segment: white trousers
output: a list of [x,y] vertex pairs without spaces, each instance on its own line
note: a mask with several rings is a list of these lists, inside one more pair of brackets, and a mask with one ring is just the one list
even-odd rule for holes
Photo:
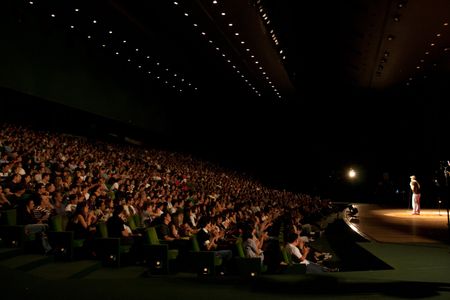
[[421,194],[414,194],[413,192],[412,199],[412,205],[413,213],[416,214],[420,214],[420,198]]

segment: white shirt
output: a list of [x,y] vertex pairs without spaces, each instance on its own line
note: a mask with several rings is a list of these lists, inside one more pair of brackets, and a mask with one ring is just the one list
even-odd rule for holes
[[301,264],[306,264],[307,266],[310,262],[306,259],[302,260],[302,255],[298,247],[295,246],[289,243],[287,243],[286,248],[287,253],[296,257],[299,259]]

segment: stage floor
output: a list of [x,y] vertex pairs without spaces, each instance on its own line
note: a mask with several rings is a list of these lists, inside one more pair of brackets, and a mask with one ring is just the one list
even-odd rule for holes
[[422,209],[420,215],[411,215],[412,211],[404,208],[390,208],[384,207],[374,204],[359,204],[355,203],[354,205],[358,210],[358,214],[353,218],[347,214],[348,224],[356,231],[363,236],[367,238],[378,242],[401,243],[449,243],[449,231],[446,210],[428,209]]

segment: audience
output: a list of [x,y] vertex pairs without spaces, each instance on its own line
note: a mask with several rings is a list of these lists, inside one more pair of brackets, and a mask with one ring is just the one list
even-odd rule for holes
[[[99,140],[91,141],[86,138],[66,134],[46,132],[9,124],[0,124],[0,209],[21,208],[32,213],[22,216],[27,224],[37,224],[39,229],[28,227],[27,231],[39,231],[45,233],[47,220],[54,215],[65,215],[69,217],[77,237],[90,236],[97,221],[107,222],[110,236],[133,240],[134,234],[127,225],[127,217],[139,215],[143,227],[154,226],[160,220],[157,231],[159,239],[169,241],[189,238],[192,234],[196,234],[201,248],[210,251],[215,251],[227,259],[232,256],[233,242],[241,234],[248,257],[257,256],[264,260],[268,254],[265,250],[267,243],[276,239],[283,225],[296,233],[309,232],[314,228],[322,229],[320,222],[330,214],[330,201],[307,195],[269,188],[249,177],[185,155],[128,144],[113,144]],[[295,248],[298,241],[292,241],[291,246]],[[35,209],[34,202],[40,203]],[[25,199],[32,198],[32,203]],[[272,256],[277,255],[269,251]]]

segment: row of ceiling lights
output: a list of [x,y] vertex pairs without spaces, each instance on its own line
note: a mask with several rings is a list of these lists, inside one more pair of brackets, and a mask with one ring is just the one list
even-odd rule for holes
[[[141,71],[171,88],[181,93],[187,89],[192,89],[197,92],[198,87],[193,87],[192,83],[188,81],[179,73],[171,71],[166,67],[164,67],[160,61],[156,59],[154,60],[146,51],[139,47],[131,46],[127,39],[116,37],[119,42],[113,43],[113,37],[115,33],[111,26],[105,26],[106,29],[101,29],[101,23],[99,19],[93,16],[87,16],[88,21],[91,24],[73,23],[69,24],[68,28],[72,31],[79,29],[86,25],[95,26],[90,33],[86,34],[86,38],[95,42],[102,48],[111,50],[114,56],[122,57],[129,63],[133,64],[136,69]],[[82,10],[78,8],[71,8],[70,10],[77,19],[81,19]],[[48,16],[52,19],[57,18],[56,9],[53,9]],[[99,31],[101,32],[98,36],[104,38],[103,42],[95,39],[95,31]],[[37,7],[36,1],[27,1],[29,6]],[[150,62],[154,64],[154,66],[149,66]],[[159,72],[155,71],[159,68]],[[162,72],[165,75],[163,78]],[[141,63],[138,62],[140,59]]]
[[[277,96],[278,98],[282,98],[279,92],[276,88],[261,64],[255,57],[251,49],[245,45],[250,44],[244,40],[241,33],[236,29],[236,25],[230,20],[230,12],[226,11],[220,4],[218,0],[213,0],[211,4],[216,11],[220,18],[222,18],[224,23],[233,36],[234,38],[238,39],[238,43],[244,47],[245,53],[247,53],[254,64],[261,73],[261,74],[271,87]],[[261,94],[257,89],[246,77],[238,68],[236,64],[233,64],[230,58],[209,36],[206,32],[206,30],[201,29],[199,24],[195,21],[191,24],[196,28],[198,28],[201,35],[206,38],[211,47],[220,54],[227,64],[231,64],[231,66],[236,73],[250,88],[257,96],[261,96]],[[183,14],[187,17],[191,16],[190,12],[183,8]],[[180,3],[178,1],[174,1],[174,6],[181,7]]]
[[[383,54],[383,55],[380,60],[376,73],[377,77],[381,77],[384,66],[387,62],[390,55],[390,50],[386,49]],[[400,9],[404,9],[406,6],[408,1],[406,0],[401,0],[396,4],[397,10],[393,17],[393,21],[395,22],[399,22],[400,20]],[[390,41],[394,40],[394,36],[390,34],[387,36],[387,40]]]
[[[268,13],[261,2],[261,0],[257,0],[256,3],[258,7],[258,11],[261,17],[264,21],[266,25],[266,26],[270,26],[271,21]],[[278,49],[278,53],[283,56],[281,56],[282,60],[286,60],[286,56],[282,53],[284,53],[283,49],[280,49],[278,39],[275,33],[273,27],[269,32],[273,41]]]
[[[441,40],[443,34],[439,31],[440,32],[436,32],[433,36],[432,41],[428,42],[428,46],[429,46],[424,53],[424,56],[420,59],[418,64],[416,66],[416,70],[420,70],[424,69],[424,65],[426,60],[425,58],[429,56],[433,50],[438,48],[439,40]],[[445,30],[445,31],[444,35],[448,33],[448,29],[449,23],[445,20],[442,24],[443,29]],[[448,52],[450,49],[449,47],[444,47],[442,52]],[[408,79],[409,81],[405,84],[409,86],[411,81],[413,80],[413,76]],[[432,65],[433,67],[437,67],[437,63],[433,63]],[[427,79],[426,75],[424,75],[424,79]]]
[[[266,25],[266,26],[270,26],[271,21],[268,13],[261,2],[261,0],[257,0],[256,2],[258,11],[261,17],[264,21]],[[281,56],[282,60],[286,60],[286,56],[283,53],[283,49],[280,49],[278,39],[275,33],[273,27],[269,32],[273,41],[278,49],[279,49],[278,51]],[[272,87],[278,96],[280,97],[278,92],[273,86],[270,81],[269,83]]]
[[[385,50],[378,66],[376,74],[377,76],[381,76],[381,73],[384,68],[384,64],[387,63],[387,60],[390,54],[389,50]],[[441,32],[436,32],[433,38],[433,41],[429,42],[430,49],[428,49],[423,53],[427,56],[430,54],[431,50],[436,48],[438,41],[435,41],[436,37],[437,39],[441,38],[442,34]],[[425,56],[419,60],[419,64],[416,65],[416,70],[420,70],[424,68],[423,64],[425,63]],[[407,4],[406,0],[397,2],[397,7],[399,10],[405,8]],[[400,22],[400,14],[396,13],[393,18],[394,22]],[[392,41],[395,37],[390,34],[386,37],[388,41]],[[442,24],[444,28],[447,28],[449,24],[446,20]],[[410,86],[410,82],[414,79],[411,76],[406,83],[406,85]],[[442,49],[445,53],[450,50],[449,46]],[[433,67],[436,67],[438,65],[435,63],[433,63]],[[426,75],[423,76],[426,78]]]
[[[230,63],[233,70],[250,88],[257,96],[261,96],[261,94],[256,88],[246,77],[238,68],[236,64],[232,63],[230,56],[225,53],[217,44],[217,43],[212,40],[205,30],[200,27],[199,23],[194,20],[192,24],[194,28],[198,29],[202,37],[208,40],[209,45],[217,52],[221,54],[220,55],[229,65]],[[191,17],[192,13],[185,8],[183,8],[183,13],[185,17]],[[178,1],[173,1],[174,6],[181,8],[181,5]],[[227,12],[223,11],[219,14],[223,17],[227,17]],[[215,5],[219,4],[218,1],[211,2]],[[235,36],[239,36],[239,32],[235,32]],[[229,26],[232,27],[234,23],[229,23]]]

